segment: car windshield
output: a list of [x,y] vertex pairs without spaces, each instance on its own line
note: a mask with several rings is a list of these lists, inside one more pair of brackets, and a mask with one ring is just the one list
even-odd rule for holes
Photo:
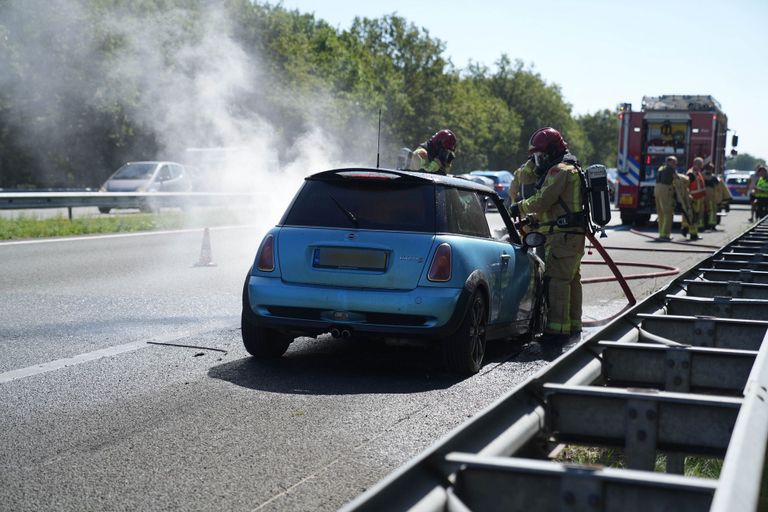
[[150,163],[130,163],[122,166],[112,177],[112,179],[122,179],[127,180],[146,179],[151,177],[156,167],[156,164]]
[[727,180],[727,184],[734,185],[746,185],[749,181],[749,177],[747,176],[735,176],[733,177],[728,177]]
[[307,180],[281,222],[282,225],[370,229],[400,231],[435,232],[435,187],[431,184],[400,183],[396,180],[351,180],[347,181],[329,181]]

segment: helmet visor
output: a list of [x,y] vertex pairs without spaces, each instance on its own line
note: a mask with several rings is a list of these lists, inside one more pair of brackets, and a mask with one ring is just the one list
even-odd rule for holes
[[533,156],[534,162],[537,168],[539,168],[545,165],[548,159],[548,155],[546,153],[540,152],[534,152],[532,156]]

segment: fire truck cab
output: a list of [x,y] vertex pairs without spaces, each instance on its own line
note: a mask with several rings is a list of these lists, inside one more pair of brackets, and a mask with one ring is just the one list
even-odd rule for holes
[[620,126],[618,148],[618,191],[617,204],[623,224],[644,224],[655,211],[654,188],[657,170],[668,155],[677,156],[678,172],[685,173],[697,156],[703,158],[705,163],[713,163],[716,174],[722,175],[724,167],[727,126],[727,118],[719,104],[711,95],[664,95],[656,97],[643,97],[641,111],[633,111],[630,103],[619,105]]

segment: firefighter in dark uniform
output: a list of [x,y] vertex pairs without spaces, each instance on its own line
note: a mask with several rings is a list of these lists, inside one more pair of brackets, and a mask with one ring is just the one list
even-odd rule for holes
[[718,181],[714,173],[714,165],[708,162],[703,168],[702,172],[705,184],[705,193],[703,222],[705,230],[716,230],[718,205],[716,199],[716,189]]
[[675,199],[674,182],[677,177],[677,160],[675,156],[671,155],[666,157],[665,162],[658,170],[656,176],[656,182],[654,190],[657,218],[658,230],[659,235],[658,239],[662,241],[667,241],[672,240],[670,236],[673,220],[675,205]]
[[454,133],[448,129],[442,129],[437,132],[425,142],[419,145],[412,153],[409,169],[413,170],[417,170],[444,175],[447,174],[455,157],[457,139]]
[[510,213],[515,219],[535,212],[539,219],[538,230],[547,236],[545,259],[545,278],[548,309],[544,334],[541,340],[545,346],[564,343],[573,335],[580,334],[582,329],[582,294],[580,268],[581,260],[584,254],[587,221],[583,207],[582,187],[578,161],[567,149],[567,145],[558,130],[548,127],[537,130],[530,138],[528,151],[535,163],[535,171],[539,178],[536,192],[533,196],[515,203],[510,207]]

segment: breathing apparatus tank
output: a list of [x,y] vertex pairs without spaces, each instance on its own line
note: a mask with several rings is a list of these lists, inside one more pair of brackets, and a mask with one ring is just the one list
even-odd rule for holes
[[598,164],[592,164],[585,171],[586,188],[585,192],[587,200],[585,206],[589,208],[591,220],[597,226],[603,227],[610,222],[611,216],[611,209],[606,166]]

